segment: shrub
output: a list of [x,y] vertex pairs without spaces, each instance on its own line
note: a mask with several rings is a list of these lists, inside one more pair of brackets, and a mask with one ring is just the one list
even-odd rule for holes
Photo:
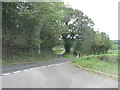
[[96,59],[102,61],[104,61],[112,63],[117,63],[118,61],[118,55],[113,54],[115,55],[107,54],[101,54],[99,55],[93,55],[87,56],[86,60],[87,58],[87,60]]
[[107,55],[103,54],[102,55],[98,55],[97,58],[100,60],[104,61],[108,61],[109,59],[109,57]]

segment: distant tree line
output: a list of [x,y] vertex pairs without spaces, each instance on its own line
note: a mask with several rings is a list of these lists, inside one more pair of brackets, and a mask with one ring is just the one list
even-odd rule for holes
[[87,54],[97,54],[106,53],[109,48],[111,48],[112,44],[107,34],[103,32],[95,32],[94,29],[94,24],[92,20],[86,15],[81,11],[64,5],[64,2],[13,2],[2,2],[2,46],[3,56],[6,55],[6,56],[18,54],[16,53],[21,52],[29,52],[35,54],[40,54],[40,52],[51,52],[52,54],[52,48],[57,45],[63,44],[65,48],[65,54],[69,54],[70,52],[70,48],[73,48],[74,54],[78,53]]

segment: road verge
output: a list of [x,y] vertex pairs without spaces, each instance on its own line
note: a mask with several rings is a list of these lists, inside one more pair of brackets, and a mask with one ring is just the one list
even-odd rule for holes
[[116,75],[114,75],[103,72],[91,69],[83,67],[80,66],[73,63],[72,62],[72,66],[76,67],[82,70],[88,71],[92,73],[97,74],[101,76],[109,78],[114,80],[118,80],[118,76]]

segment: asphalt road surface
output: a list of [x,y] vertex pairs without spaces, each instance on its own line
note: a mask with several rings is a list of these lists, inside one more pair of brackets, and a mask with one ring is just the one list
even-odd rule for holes
[[83,71],[77,68],[70,65],[69,62],[73,61],[72,60],[72,59],[69,60],[58,60],[50,62],[34,64],[16,65],[11,66],[3,67],[2,76],[0,76],[0,80],[2,80],[2,88],[118,88],[118,83],[117,81],[102,77],[98,75],[90,73],[91,72]]

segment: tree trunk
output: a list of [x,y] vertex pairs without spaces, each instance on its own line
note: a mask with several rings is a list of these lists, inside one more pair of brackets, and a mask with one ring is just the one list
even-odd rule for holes
[[70,45],[66,43],[64,46],[65,46],[65,54],[69,54],[70,52]]

